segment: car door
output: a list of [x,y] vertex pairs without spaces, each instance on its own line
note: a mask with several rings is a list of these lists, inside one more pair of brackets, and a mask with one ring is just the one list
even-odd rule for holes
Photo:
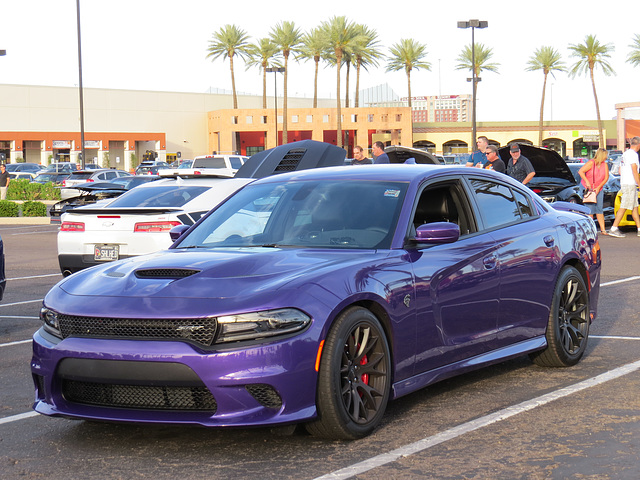
[[459,240],[453,243],[422,247],[409,251],[415,279],[416,294],[417,342],[416,373],[424,372],[484,353],[494,348],[499,306],[499,274],[495,240],[491,234],[478,230],[475,216],[468,198],[468,190],[459,179],[451,179],[426,186],[419,197],[415,207],[414,227],[426,223],[445,221],[456,223],[460,226],[461,234]]
[[525,340],[537,335],[544,335],[550,308],[549,301],[555,280],[556,262],[556,229],[543,217],[539,215],[529,194],[511,186],[497,181],[477,178],[470,180],[484,227],[490,232],[496,243],[497,261],[500,273],[500,296],[496,347],[502,347]]

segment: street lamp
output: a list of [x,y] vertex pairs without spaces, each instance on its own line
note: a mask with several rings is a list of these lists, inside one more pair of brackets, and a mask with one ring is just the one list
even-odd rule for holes
[[277,109],[277,73],[281,73],[285,72],[285,67],[268,67],[264,70],[268,73],[274,73],[274,94],[275,116],[275,136],[274,138],[276,146],[278,146],[277,124],[278,120]]
[[457,21],[457,27],[465,29],[470,27],[472,31],[472,78],[467,80],[472,82],[473,86],[472,93],[472,145],[474,145],[476,140],[476,94],[477,84],[481,79],[476,76],[475,53],[475,45],[474,34],[475,28],[488,28],[488,21],[481,21],[477,19],[472,19],[468,21]]
[[77,20],[77,30],[78,52],[79,83],[79,100],[80,116],[81,138],[81,146],[82,166],[83,170],[86,161],[85,152],[85,142],[84,119],[83,85],[82,72],[81,38],[80,19],[80,1],[76,0]]

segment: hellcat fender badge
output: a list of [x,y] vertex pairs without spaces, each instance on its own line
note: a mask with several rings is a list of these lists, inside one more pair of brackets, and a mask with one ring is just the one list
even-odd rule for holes
[[407,308],[411,305],[410,304],[411,297],[408,293],[404,298],[404,303]]

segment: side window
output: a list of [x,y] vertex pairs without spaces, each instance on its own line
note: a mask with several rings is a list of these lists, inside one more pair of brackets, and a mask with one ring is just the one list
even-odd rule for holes
[[230,157],[230,162],[232,170],[233,169],[238,169],[242,166],[242,162],[240,158],[238,157]]
[[517,190],[513,193],[515,193],[516,200],[520,210],[520,212],[523,218],[527,218],[535,215],[533,210],[530,204],[527,196]]
[[116,177],[116,173],[114,172],[105,172],[104,176],[105,174],[106,179],[112,179]]
[[413,222],[413,231],[421,225],[428,223],[439,222],[449,222],[459,224],[461,235],[463,235],[475,232],[475,225],[469,212],[468,203],[466,200],[466,195],[461,194],[462,188],[455,182],[448,182],[444,184],[430,185],[425,188],[421,194],[415,212]]
[[518,206],[510,188],[505,185],[500,184],[489,181],[477,179],[472,179],[471,181],[476,197],[479,208],[485,224],[485,228],[490,228],[514,222],[522,219]]

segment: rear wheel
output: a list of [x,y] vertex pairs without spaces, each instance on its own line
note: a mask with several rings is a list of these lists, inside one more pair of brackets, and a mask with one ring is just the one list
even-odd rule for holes
[[331,329],[325,341],[319,372],[317,399],[318,419],[305,427],[313,435],[335,439],[356,439],[370,434],[379,423],[383,415],[389,398],[391,375],[390,351],[386,337],[379,321],[370,311],[360,307],[355,307],[347,310],[340,315]]
[[531,355],[532,360],[540,366],[555,367],[563,367],[575,365],[582,357],[586,348],[588,339],[590,319],[590,308],[588,291],[582,275],[573,267],[567,266],[560,272],[554,292],[546,335],[548,344],[546,349]]

